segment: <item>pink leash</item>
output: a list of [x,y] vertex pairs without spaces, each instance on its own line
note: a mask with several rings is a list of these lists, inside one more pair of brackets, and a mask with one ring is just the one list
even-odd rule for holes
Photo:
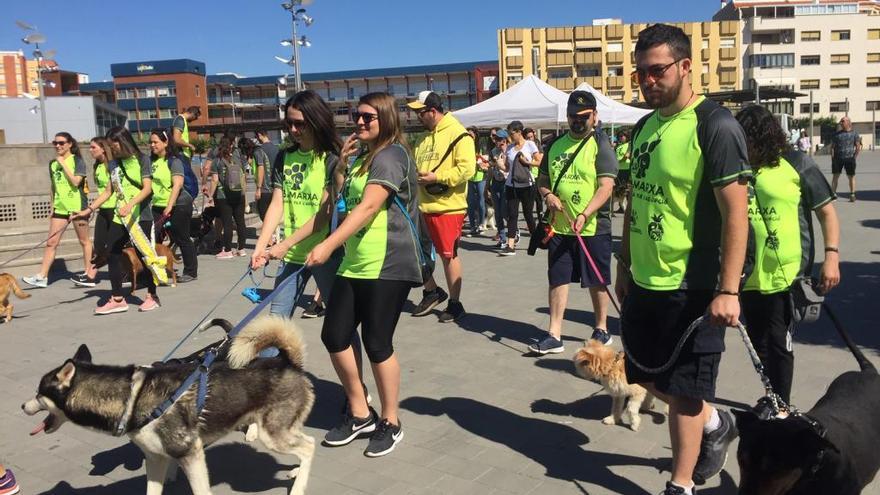
[[[575,236],[583,252],[591,267],[593,272],[599,280],[609,297],[612,304],[618,313],[618,315],[622,315],[620,307],[613,294],[608,288],[608,285],[604,278],[601,274],[582,237],[578,232]],[[575,228],[575,223],[567,212],[563,207],[563,211],[572,228],[572,231],[577,232]]]

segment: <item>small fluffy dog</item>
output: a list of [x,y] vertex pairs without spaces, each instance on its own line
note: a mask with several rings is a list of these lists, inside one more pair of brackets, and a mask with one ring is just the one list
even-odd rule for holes
[[24,292],[17,283],[16,278],[6,272],[0,275],[0,317],[4,318],[5,323],[9,323],[12,319],[13,309],[13,305],[10,301],[10,295],[14,294],[20,299],[25,299],[31,297],[30,294]]
[[[134,247],[128,247],[123,249],[123,256],[121,260],[123,272],[130,273],[132,285],[131,292],[134,293],[137,287],[137,277],[145,268],[138,253]],[[171,287],[175,287],[177,282],[176,272],[174,270],[174,265],[175,261],[179,262],[181,258],[175,258],[172,249],[167,245],[160,243],[155,243],[155,249],[158,256],[164,256],[166,259],[166,269]]]
[[611,425],[628,423],[631,430],[635,431],[639,430],[641,419],[638,412],[645,412],[653,409],[653,401],[655,397],[639,384],[628,384],[625,372],[624,353],[615,350],[591,338],[573,357],[574,366],[578,375],[589,380],[597,380],[612,398],[612,409],[611,414],[602,420],[602,424]]

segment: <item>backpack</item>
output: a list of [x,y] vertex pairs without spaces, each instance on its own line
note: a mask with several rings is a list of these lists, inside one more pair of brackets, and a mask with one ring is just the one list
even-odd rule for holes
[[241,166],[235,162],[234,158],[231,156],[228,158],[222,158],[223,168],[224,173],[222,178],[222,182],[225,190],[233,192],[240,192],[243,190],[244,172]]
[[191,161],[183,154],[179,154],[178,157],[184,164],[184,178],[183,189],[194,199],[198,197],[199,191],[199,181],[192,169]]

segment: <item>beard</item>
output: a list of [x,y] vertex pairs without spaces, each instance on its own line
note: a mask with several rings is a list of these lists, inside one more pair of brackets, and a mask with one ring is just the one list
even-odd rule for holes
[[658,109],[666,107],[675,102],[679,95],[682,89],[684,80],[680,78],[675,86],[664,88],[657,84],[648,91],[642,90],[646,102],[651,109]]

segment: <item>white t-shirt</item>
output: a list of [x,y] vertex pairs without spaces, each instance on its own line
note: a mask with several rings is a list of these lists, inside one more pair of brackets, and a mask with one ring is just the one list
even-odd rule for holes
[[514,167],[522,167],[524,166],[515,159],[517,154],[522,153],[526,160],[531,161],[534,154],[539,153],[539,150],[534,142],[526,140],[521,149],[517,149],[515,145],[512,144],[508,145],[507,154],[507,163],[508,171],[506,185],[512,187],[529,187],[533,185],[533,180],[531,170],[528,171],[529,177],[529,184],[518,184],[514,185],[513,181],[514,173]]

